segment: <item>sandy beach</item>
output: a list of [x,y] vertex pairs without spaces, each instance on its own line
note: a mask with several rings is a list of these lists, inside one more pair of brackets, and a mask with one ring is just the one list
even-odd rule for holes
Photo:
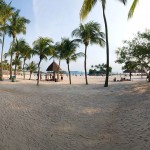
[[150,83],[146,82],[145,77],[141,78],[134,77],[132,81],[117,82],[113,82],[113,77],[110,77],[109,88],[103,88],[105,77],[89,77],[89,86],[85,85],[84,76],[72,77],[72,85],[70,85],[67,77],[61,82],[40,81],[40,86],[36,86],[35,76],[33,80],[23,80],[22,77],[18,77],[16,82],[10,82],[6,76],[4,81],[0,83],[0,150],[149,150],[150,146],[150,99]]

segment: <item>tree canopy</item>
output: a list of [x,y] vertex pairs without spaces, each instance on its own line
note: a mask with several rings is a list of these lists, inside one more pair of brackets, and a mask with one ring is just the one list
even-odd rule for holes
[[[89,68],[89,75],[99,75],[106,74],[106,66],[107,68],[106,64],[102,63],[103,64],[99,64],[94,66],[92,65],[90,70]],[[109,73],[113,72],[112,71],[112,67],[109,66]]]
[[[127,68],[127,66],[133,69],[133,68],[137,70],[141,70],[142,69],[146,71],[150,70],[150,30],[145,30],[145,32],[141,33],[142,32],[138,32],[132,40],[127,40],[123,42],[123,45],[125,45],[121,47],[116,50],[117,58],[116,63],[123,64],[124,64],[123,68]],[[129,64],[131,65],[126,65]]]

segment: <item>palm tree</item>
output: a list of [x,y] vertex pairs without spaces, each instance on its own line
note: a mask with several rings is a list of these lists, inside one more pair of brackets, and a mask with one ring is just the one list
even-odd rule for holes
[[[62,55],[62,43],[60,42],[56,42],[54,46],[53,53],[53,57],[52,55],[53,59],[56,58],[59,60],[59,67],[60,69],[60,65],[62,58],[63,60]],[[58,75],[60,72],[60,70],[58,70]],[[59,75],[57,78],[59,79]],[[54,74],[54,76],[55,76],[55,75]]]
[[15,66],[14,71],[14,76],[16,76],[17,66],[20,66],[21,64],[21,63],[20,59],[16,57],[12,62],[12,66],[13,64]]
[[[102,5],[103,19],[104,19],[105,29],[106,41],[105,39],[106,43],[106,65],[107,63],[106,76],[105,83],[104,87],[108,87],[109,70],[109,47],[108,34],[108,30],[107,21],[105,13],[105,10],[106,0],[100,0],[100,1]],[[80,16],[81,20],[85,19],[89,13],[98,1],[99,0],[84,0],[80,13]],[[126,0],[118,0],[125,4]]]
[[26,64],[26,70],[30,71],[30,75],[29,80],[31,80],[31,77],[32,73],[36,71],[37,69],[37,65],[34,61],[30,62],[32,63]]
[[87,74],[87,70],[86,66],[87,60],[87,48],[89,45],[90,44],[99,44],[100,46],[104,46],[105,41],[104,40],[104,33],[100,31],[100,25],[98,23],[91,21],[90,22],[84,25],[82,24],[80,24],[79,28],[78,28],[73,31],[72,32],[72,36],[74,36],[80,38],[83,43],[84,43],[85,47],[85,62],[84,60],[85,75],[86,85],[88,85]]
[[59,61],[59,68],[60,66],[60,62],[63,58],[62,59],[63,52],[62,54],[63,50],[62,52],[63,46],[63,39],[62,42],[57,42],[55,45],[54,50],[56,54],[56,56],[55,56]]
[[[24,17],[21,17],[19,16],[20,10],[18,10],[14,12],[12,16],[9,20],[10,24],[8,27],[8,32],[9,36],[12,36],[13,38],[12,47],[14,47],[15,45],[16,39],[16,35],[21,33],[26,34],[26,24],[30,23],[30,21]],[[12,75],[12,64],[13,52],[13,48],[12,48],[10,61],[10,79]]]
[[23,71],[24,78],[25,80],[25,64],[26,60],[31,58],[32,50],[28,43],[24,40],[26,39],[22,39],[22,38],[18,40],[17,41],[15,48],[16,54],[19,53],[20,57],[20,59],[23,58],[23,69],[22,67]]
[[76,61],[78,57],[84,56],[84,53],[80,52],[81,53],[76,53],[77,46],[78,48],[79,46],[79,40],[69,40],[69,38],[62,38],[62,59],[65,59],[68,67],[69,79],[71,85],[71,79],[70,68],[69,64],[70,66],[70,61]]
[[3,69],[6,71],[8,71],[10,66],[7,62],[6,59],[3,63]]
[[11,4],[10,2],[9,4],[3,3],[3,5],[1,9],[0,18],[1,18],[0,21],[1,26],[0,29],[2,32],[2,43],[1,58],[1,67],[2,65],[1,70],[0,75],[1,73],[0,80],[4,79],[3,78],[3,54],[4,48],[5,36],[7,32],[7,22],[11,15],[12,15],[14,8],[10,6]]
[[53,40],[49,38],[46,38],[40,37],[35,41],[33,43],[33,55],[38,55],[40,59],[38,65],[38,74],[37,85],[39,85],[40,68],[41,61],[44,59],[46,60],[48,55],[51,55],[52,53],[52,48],[51,43],[53,43]]

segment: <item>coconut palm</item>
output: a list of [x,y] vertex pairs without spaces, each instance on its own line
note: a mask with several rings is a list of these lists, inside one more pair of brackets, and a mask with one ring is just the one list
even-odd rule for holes
[[10,2],[9,4],[3,3],[2,7],[1,8],[0,19],[1,17],[0,21],[0,25],[1,23],[0,29],[2,32],[2,43],[1,58],[1,63],[2,61],[1,65],[2,67],[0,75],[1,74],[0,80],[2,80],[3,76],[3,54],[4,48],[5,36],[7,32],[7,22],[11,15],[12,15],[14,8],[10,6],[11,4]]
[[25,49],[25,43],[26,43],[24,39],[21,39],[17,40],[16,38],[16,41],[14,45],[14,52],[17,58],[20,58],[21,53],[22,49]]
[[98,44],[103,47],[105,43],[104,38],[104,33],[100,31],[100,25],[96,22],[90,21],[90,22],[84,25],[82,24],[80,24],[79,28],[76,29],[72,31],[72,36],[74,36],[81,39],[82,43],[83,42],[85,46],[85,59],[84,63],[85,73],[85,77],[86,85],[88,85],[87,74],[87,70],[86,66],[87,60],[87,48],[89,45],[90,44]]
[[25,64],[26,60],[31,58],[32,50],[28,43],[24,40],[26,39],[22,39],[22,38],[18,40],[17,40],[15,48],[15,51],[17,55],[20,55],[20,59],[24,58],[23,59],[23,69],[22,67],[23,71],[24,78],[25,80]]
[[[105,39],[106,43],[106,57],[107,55],[106,59],[107,57],[106,64],[107,64],[106,75],[105,83],[104,87],[108,87],[109,70],[109,47],[108,34],[108,30],[107,21],[105,13],[106,0],[100,0],[100,1],[102,5],[103,19],[104,19],[105,29],[106,41]],[[80,13],[80,16],[81,20],[85,19],[89,13],[98,1],[99,0],[84,0]],[[125,4],[126,0],[118,0]]]
[[[18,10],[14,12],[12,16],[9,20],[10,24],[8,27],[8,32],[9,36],[13,37],[12,47],[14,47],[16,42],[16,38],[17,34],[21,34],[20,33],[26,34],[26,24],[30,23],[30,21],[24,17],[19,16],[20,10]],[[13,51],[14,49],[12,48],[10,60],[10,79],[12,75],[12,65]]]
[[10,66],[7,62],[8,61],[4,61],[3,64],[3,69],[6,71],[8,71]]
[[[63,59],[62,56],[62,43],[60,42],[56,42],[54,46],[53,55],[52,57],[54,58],[52,59],[57,58],[59,61],[59,68],[60,66],[61,60]],[[58,71],[58,75],[60,72],[61,71]],[[59,75],[58,78],[59,80]],[[54,60],[53,59],[53,61],[54,61]],[[54,74],[54,76],[55,76],[55,75]]]
[[59,65],[60,67],[60,62],[63,58],[62,59],[63,52],[62,54],[63,50],[62,52],[63,46],[62,48],[63,44],[62,42],[57,42],[55,45],[54,50],[56,54],[56,56],[55,56],[59,61]]
[[3,9],[6,4],[4,0],[0,0],[0,23],[2,21],[3,15],[2,11]]
[[27,66],[25,67],[27,71],[28,70],[30,73],[29,81],[30,79],[31,81],[31,77],[32,73],[36,71],[37,69],[37,64],[33,61],[30,63],[25,65]]
[[62,38],[62,59],[65,59],[68,67],[69,79],[70,84],[71,84],[71,80],[70,67],[70,62],[72,61],[76,61],[78,57],[80,57],[84,56],[84,52],[83,54],[82,52],[76,53],[76,50],[79,46],[79,41],[81,40],[69,40],[69,38]]
[[14,76],[16,76],[17,67],[21,65],[21,63],[20,59],[16,57],[12,62],[12,66],[13,64],[15,66],[14,71]]
[[39,85],[40,68],[41,61],[44,59],[46,60],[48,58],[46,57],[52,54],[52,50],[53,50],[51,45],[53,42],[53,40],[49,38],[45,37],[46,38],[42,37],[40,37],[35,41],[33,43],[33,55],[37,55],[39,56],[38,69],[38,74],[37,85]]

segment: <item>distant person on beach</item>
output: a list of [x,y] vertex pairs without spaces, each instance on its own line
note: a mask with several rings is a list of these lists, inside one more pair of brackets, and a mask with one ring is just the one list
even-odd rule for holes
[[40,80],[42,80],[42,74],[40,74]]
[[52,76],[50,73],[50,80]]
[[63,75],[61,73],[61,80],[63,80]]
[[116,77],[112,80],[115,82],[116,82]]

